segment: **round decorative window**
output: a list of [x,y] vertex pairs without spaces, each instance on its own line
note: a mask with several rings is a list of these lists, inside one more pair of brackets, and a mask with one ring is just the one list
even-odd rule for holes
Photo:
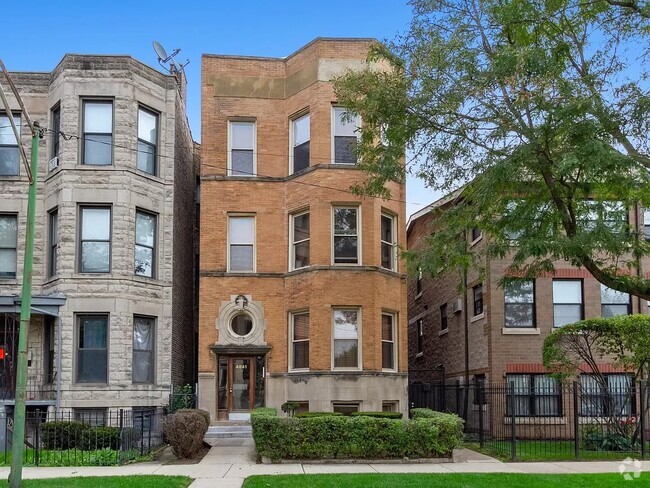
[[234,317],[231,322],[231,328],[234,334],[240,336],[244,336],[248,335],[251,331],[253,327],[253,323],[251,318],[248,315],[240,314]]

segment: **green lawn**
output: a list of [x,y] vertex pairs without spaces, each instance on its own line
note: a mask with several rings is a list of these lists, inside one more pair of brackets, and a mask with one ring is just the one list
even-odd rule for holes
[[[516,461],[569,461],[576,460],[575,455],[575,447],[573,441],[527,441],[517,441]],[[512,461],[511,448],[511,443],[508,441],[486,441],[483,449],[480,449],[478,443],[472,443],[467,445],[468,448],[479,451],[505,461]],[[640,452],[612,451],[597,451],[580,449],[578,460],[590,461],[595,460],[622,460],[628,457],[635,458],[640,458]],[[650,452],[650,445],[647,450]]]
[[[119,451],[110,449],[105,449],[90,451],[84,451],[76,449],[64,450],[47,450],[43,449],[38,452],[38,464],[36,460],[37,452],[33,449],[25,449],[23,460],[24,466],[54,467],[77,466],[112,466],[124,464],[128,462],[138,462],[150,460],[153,457],[150,455],[140,456],[138,450]],[[11,451],[0,452],[0,466],[9,466],[11,463]]]
[[[255,476],[247,478],[244,483],[244,488],[302,488],[306,486],[313,488],[453,488],[514,487],[539,488],[583,488],[587,486],[596,486],[600,488],[620,488],[625,482],[621,475],[617,474],[536,475],[518,474],[371,474],[309,475]],[[643,473],[636,484],[645,487],[650,474]]]
[[[127,476],[105,477],[88,477],[60,478],[37,480],[26,480],[21,483],[21,487],[30,488],[111,488],[187,488],[191,483],[193,479],[187,477],[173,476],[164,476],[148,475],[146,476]],[[0,488],[8,487],[6,480],[0,480]]]

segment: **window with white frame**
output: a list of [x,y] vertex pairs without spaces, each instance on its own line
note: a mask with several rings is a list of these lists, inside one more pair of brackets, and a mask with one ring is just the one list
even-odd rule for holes
[[483,314],[483,284],[478,284],[472,288],[473,294],[473,316],[478,316]]
[[382,369],[392,370],[396,370],[396,350],[395,315],[391,313],[382,313]]
[[291,164],[291,174],[295,173],[310,167],[310,114],[308,113],[291,121]]
[[553,280],[553,295],[554,317],[554,326],[559,327],[579,321],[583,319],[583,307],[582,280]]
[[150,384],[154,382],[154,378],[155,364],[154,360],[155,328],[155,319],[151,317],[138,316],[134,316],[133,343],[133,352],[132,381],[135,383],[141,383]]
[[[6,113],[0,113],[0,176],[15,176],[19,174],[20,159],[19,146],[19,142],[16,138],[10,123],[9,115]],[[19,137],[21,133],[21,119],[19,115],[12,115]]]
[[229,216],[229,230],[228,237],[229,263],[228,270],[231,272],[253,272],[255,269],[255,216]]
[[650,209],[644,209],[643,216],[643,233],[646,240],[650,240]]
[[417,345],[417,354],[422,354],[423,352],[424,330],[424,326],[423,319],[418,319],[416,323]]
[[77,372],[76,381],[80,383],[107,383],[108,359],[108,315],[103,314],[101,315],[79,315],[77,318],[78,325],[77,332],[77,345],[76,356]]
[[52,157],[60,157],[60,143],[61,115],[61,111],[60,104],[57,104],[52,110]]
[[153,175],[157,174],[156,173],[157,145],[158,141],[158,115],[152,111],[139,106],[138,113],[138,129],[137,152],[137,169]]
[[417,271],[416,280],[416,298],[420,296],[421,296],[423,290],[422,286],[423,272],[421,267],[419,267]]
[[333,351],[333,367],[344,369],[359,369],[360,362],[359,345],[359,309],[333,309],[333,340],[334,344]]
[[333,260],[334,264],[360,264],[359,247],[359,207],[333,207]]
[[507,282],[504,286],[504,327],[535,327],[535,311],[534,280],[512,279]]
[[254,176],[256,173],[256,123],[252,121],[229,121],[229,143],[228,166],[228,174],[231,176]]
[[359,117],[348,112],[345,108],[339,107],[333,107],[334,126],[333,135],[333,151],[334,155],[333,162],[336,164],[357,164],[357,156],[356,152],[357,146],[357,130],[359,126]]
[[396,253],[395,224],[395,217],[388,214],[381,214],[381,234],[380,238],[381,242],[381,267],[387,269],[394,271],[396,270]]
[[111,239],[111,207],[80,207],[81,216],[80,243],[80,257],[79,264],[81,273],[106,273],[110,272]]
[[628,211],[624,202],[620,201],[606,201],[586,200],[584,203],[584,208],[578,207],[581,214],[579,217],[580,224],[583,229],[589,231],[593,230],[599,225],[601,225],[611,232],[621,232],[628,221]]
[[581,374],[580,378],[581,396],[581,415],[589,417],[600,417],[604,416],[620,418],[636,414],[636,408],[635,389],[631,378],[626,374],[604,374],[601,379],[592,374]]
[[607,318],[622,315],[627,315],[631,313],[631,309],[630,294],[615,290],[608,287],[603,284],[600,285],[601,293],[601,316]]
[[88,165],[111,165],[113,156],[112,146],[113,142],[113,102],[109,100],[85,100],[83,103],[83,158],[82,163]]
[[134,254],[135,258],[134,267],[135,274],[140,276],[151,277],[155,277],[155,263],[156,255],[155,250],[157,225],[157,216],[151,213],[140,210],[136,210],[136,216],[135,239],[135,250]]
[[291,322],[291,326],[292,362],[291,369],[296,370],[309,368],[309,312],[298,312],[290,314]]
[[13,214],[0,214],[0,279],[12,279],[16,278],[17,264],[17,237],[18,233],[17,224],[17,215]]
[[310,265],[310,212],[301,212],[290,215],[290,238],[291,242],[290,249],[291,270],[299,269]]

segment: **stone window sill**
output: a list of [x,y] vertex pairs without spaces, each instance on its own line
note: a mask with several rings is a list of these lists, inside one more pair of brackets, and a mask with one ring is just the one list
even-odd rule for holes
[[502,328],[502,335],[540,335],[541,331],[539,328],[517,328],[511,327],[513,328]]
[[485,312],[482,312],[481,314],[474,316],[470,319],[470,323],[472,323],[478,321],[485,318]]
[[438,335],[439,337],[448,334],[449,330],[448,328],[443,330],[442,330],[438,332]]

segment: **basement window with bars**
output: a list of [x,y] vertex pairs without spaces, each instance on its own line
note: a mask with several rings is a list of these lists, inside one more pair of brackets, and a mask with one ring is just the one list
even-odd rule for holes
[[514,416],[521,417],[554,417],[562,415],[562,402],[561,387],[558,380],[550,376],[539,374],[508,374],[506,378],[507,386],[507,416],[513,415],[512,408],[514,404]]

